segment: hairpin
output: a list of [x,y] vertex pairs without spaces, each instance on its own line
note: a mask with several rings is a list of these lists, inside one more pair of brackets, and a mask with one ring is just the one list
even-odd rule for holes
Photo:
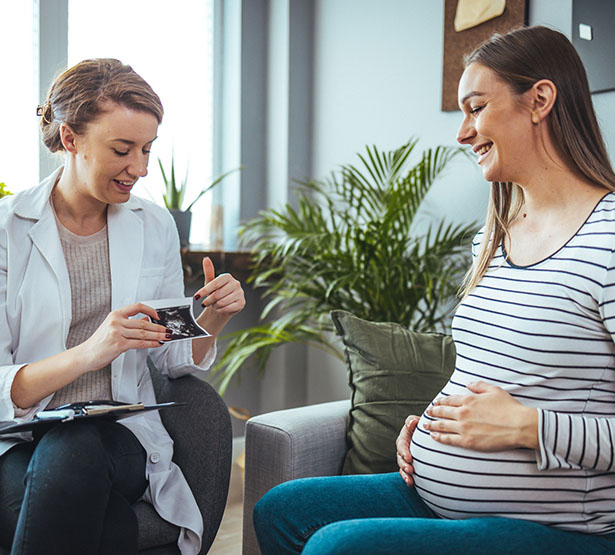
[[[43,121],[48,124],[52,123],[53,117],[53,111],[49,102],[46,102],[45,106],[38,105],[36,111],[36,115],[40,117],[42,117]],[[46,113],[48,110],[51,114],[51,119],[47,119]]]

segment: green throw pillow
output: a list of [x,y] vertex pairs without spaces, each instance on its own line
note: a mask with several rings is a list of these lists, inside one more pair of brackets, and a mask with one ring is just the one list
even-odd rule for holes
[[456,354],[454,344],[450,336],[439,334],[413,332],[396,323],[376,323],[363,320],[345,311],[337,310],[331,312],[331,317],[344,344],[351,390],[351,407],[347,436],[350,448],[346,456],[343,468],[343,474],[360,474],[389,472],[397,470],[395,441],[408,415],[413,414],[420,415],[447,382],[454,368]]

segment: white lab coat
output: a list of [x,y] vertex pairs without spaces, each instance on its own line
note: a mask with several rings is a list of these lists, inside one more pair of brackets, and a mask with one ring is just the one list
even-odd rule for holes
[[[10,393],[14,376],[21,367],[63,351],[71,320],[71,294],[69,278],[54,216],[49,198],[60,169],[36,187],[2,199],[0,203],[0,421],[26,421],[48,404],[52,396],[47,397],[22,416],[16,417]],[[185,296],[177,232],[169,211],[133,195],[127,203],[108,206],[108,233],[111,282],[112,310],[140,301]],[[182,555],[198,553],[204,525],[197,504],[181,471],[172,461],[173,443],[163,426],[157,410],[121,421],[135,434],[147,452],[146,471],[149,485],[144,497],[163,518],[182,528],[178,542]],[[155,403],[155,396],[146,360],[149,353],[158,368],[172,378],[208,368],[216,355],[213,348],[199,367],[192,362],[191,341],[180,341],[151,350],[133,349],[117,357],[111,364],[112,394],[117,401]],[[22,439],[3,437],[0,441],[0,455]]]

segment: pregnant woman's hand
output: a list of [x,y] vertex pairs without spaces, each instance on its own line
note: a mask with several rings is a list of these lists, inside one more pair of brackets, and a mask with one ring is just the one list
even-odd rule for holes
[[397,455],[397,463],[399,467],[399,471],[402,478],[408,486],[412,486],[414,484],[412,476],[413,471],[412,458],[410,451],[410,443],[413,434],[419,421],[419,416],[411,415],[407,417],[404,425],[400,432],[396,441]]
[[483,382],[467,384],[467,389],[472,393],[465,395],[453,395],[437,398],[425,413],[436,420],[425,423],[425,429],[429,431],[432,438],[439,442],[478,451],[498,451],[512,448],[525,447],[536,449],[538,445],[538,413],[536,409],[523,405],[502,388]]

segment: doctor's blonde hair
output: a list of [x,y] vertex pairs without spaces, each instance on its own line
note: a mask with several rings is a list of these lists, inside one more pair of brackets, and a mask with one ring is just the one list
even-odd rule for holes
[[54,80],[49,90],[45,104],[38,109],[43,142],[52,153],[64,150],[60,137],[60,125],[66,122],[75,133],[81,134],[85,132],[86,127],[105,111],[106,103],[116,103],[134,110],[148,112],[155,116],[160,124],[164,111],[160,99],[147,82],[134,71],[132,67],[112,58],[87,59],[66,70]]

